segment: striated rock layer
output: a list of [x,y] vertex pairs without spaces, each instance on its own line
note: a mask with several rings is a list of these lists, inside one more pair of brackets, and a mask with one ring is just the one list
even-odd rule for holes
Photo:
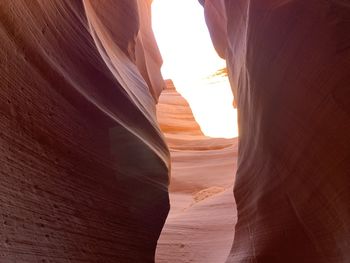
[[172,82],[167,80],[167,89],[162,92],[157,109],[158,120],[164,133],[171,152],[171,181],[169,190],[171,209],[158,243],[156,258],[156,262],[172,262],[176,263],[187,262],[216,263],[225,262],[233,242],[234,232],[234,222],[236,216],[234,199],[232,193],[232,188],[236,163],[237,145],[237,139],[225,139],[211,138],[204,136],[199,127],[186,100],[176,91]]
[[238,212],[238,219],[234,243],[227,262],[348,262],[350,257],[350,191],[350,73],[350,5],[348,1],[250,0],[229,1],[219,0],[206,0],[204,4],[207,23],[219,54],[227,59],[230,79],[238,109],[240,134],[238,168],[234,190]]
[[0,262],[153,262],[156,243],[169,208],[167,188],[168,180],[169,154],[158,126],[155,113],[155,102],[164,85],[160,73],[161,58],[150,27],[149,11],[151,0],[88,0],[82,1],[40,0],[1,0],[0,5],[0,164]]

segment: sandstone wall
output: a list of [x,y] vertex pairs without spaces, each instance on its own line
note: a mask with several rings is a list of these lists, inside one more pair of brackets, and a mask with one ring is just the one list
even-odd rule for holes
[[350,235],[349,189],[350,159],[350,49],[350,4],[346,1],[311,1],[254,0],[222,1],[206,0],[204,4],[208,26],[219,54],[224,55],[227,60],[231,84],[238,108],[240,137],[236,183],[234,189],[238,212],[235,241],[228,262],[347,262],[350,257],[349,239]]
[[[0,169],[0,262],[153,262],[156,243],[169,208],[167,188],[168,180],[169,154],[156,121],[155,110],[156,93],[149,90],[161,90],[163,85],[159,71],[161,60],[155,43],[145,44],[145,39],[152,38],[149,24],[145,24],[146,9],[138,9],[138,5],[150,5],[149,1],[118,0],[68,1],[53,0],[37,1],[5,0],[0,2]],[[144,54],[146,63],[138,62],[139,70],[136,65],[135,49]],[[142,75],[145,68],[150,76],[152,86],[148,86]],[[143,45],[138,39],[142,33]],[[153,60],[151,67],[148,60]]]

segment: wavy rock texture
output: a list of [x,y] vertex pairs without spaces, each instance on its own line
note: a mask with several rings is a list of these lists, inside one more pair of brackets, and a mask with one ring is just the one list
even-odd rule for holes
[[142,75],[150,88],[150,91],[154,99],[157,101],[162,91],[165,87],[164,81],[160,71],[161,66],[163,62],[156,41],[155,37],[152,30],[151,9],[151,5],[153,0],[138,0],[138,8],[141,22],[140,25],[140,30],[137,36],[137,40],[135,49],[136,51],[136,63]]
[[167,80],[167,89],[163,91],[157,106],[157,115],[161,128],[165,134],[166,140],[170,148],[172,164],[170,190],[169,190],[171,209],[158,243],[156,258],[156,262],[201,262],[216,263],[225,262],[233,242],[234,232],[234,222],[236,218],[235,205],[232,190],[236,163],[237,145],[237,139],[217,139],[204,136],[194,118],[187,102],[176,90],[172,82]]
[[153,262],[156,243],[169,208],[167,188],[168,180],[169,154],[156,120],[155,101],[164,85],[159,71],[161,60],[149,23],[149,11],[150,1],[112,0],[63,1],[59,0],[32,1],[19,0],[2,0],[0,4],[0,61],[0,163],[0,262]]
[[234,191],[238,212],[238,220],[233,247],[227,262],[348,262],[350,257],[350,212],[349,208],[350,198],[350,87],[350,4],[346,1],[251,0],[223,1],[206,0],[204,5],[208,26],[219,54],[226,56],[232,86],[238,107],[240,135],[238,166]]

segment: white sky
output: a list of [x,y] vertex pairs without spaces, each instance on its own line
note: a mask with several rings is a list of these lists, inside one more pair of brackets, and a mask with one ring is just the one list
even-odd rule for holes
[[226,65],[225,61],[219,58],[214,49],[205,23],[203,8],[196,0],[154,0],[152,6],[152,25],[164,62],[162,69],[164,79],[172,79],[178,91],[188,100],[197,121],[206,135],[213,137],[233,137],[237,136],[236,112],[232,106],[233,96],[227,78],[220,78],[209,82],[206,78]]

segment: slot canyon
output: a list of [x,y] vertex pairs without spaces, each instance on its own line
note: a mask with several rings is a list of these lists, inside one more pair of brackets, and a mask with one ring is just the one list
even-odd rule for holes
[[[205,20],[209,41],[225,66],[212,74],[210,83],[201,82],[191,96],[199,103],[206,84],[213,91],[202,104],[206,111],[202,116],[186,93],[192,84],[163,76],[162,66],[166,63],[152,20],[155,4],[166,0],[0,0],[0,263],[73,263],[77,262],[120,263],[256,263],[350,263],[350,2],[346,0],[179,0],[194,3]],[[217,121],[231,128],[236,126],[236,117],[217,116],[217,108],[222,107],[213,94],[220,93],[222,80],[232,90],[231,113],[237,111],[239,136],[226,135]],[[201,49],[184,35],[172,54],[173,60],[180,59],[179,53]],[[190,60],[202,59],[207,66],[213,65],[206,53],[189,59],[189,70],[183,67],[183,72],[192,74]],[[184,9],[172,17],[175,27],[185,18]],[[209,122],[223,136],[211,136]],[[222,105],[231,98],[223,94]],[[174,61],[175,70],[184,66]],[[187,25],[197,27],[195,20]]]

